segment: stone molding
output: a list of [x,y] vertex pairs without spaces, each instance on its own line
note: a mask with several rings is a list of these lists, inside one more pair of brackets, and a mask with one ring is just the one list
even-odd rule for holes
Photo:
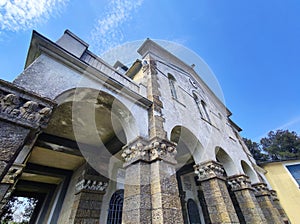
[[21,89],[10,83],[0,80],[0,118],[26,126],[32,128],[36,129],[40,127],[45,129],[52,113],[52,111],[55,106],[55,102],[34,94]]
[[137,161],[141,161],[150,162],[157,160],[162,160],[169,163],[173,164],[177,164],[175,157],[177,153],[176,146],[176,144],[169,141],[158,138],[153,138],[152,140],[148,141],[140,137],[139,137],[131,143],[123,147],[123,153],[120,155],[124,158],[125,162],[124,166],[127,166]]
[[255,183],[257,184],[253,184],[252,187],[253,187],[255,191],[254,192],[256,197],[265,196],[270,196],[270,192],[267,186],[267,184],[263,183]]
[[225,175],[224,177],[225,173],[223,166],[219,163],[215,161],[209,161],[194,165],[195,174],[198,176],[198,181],[205,181],[214,178],[218,178],[224,180],[226,180]]
[[99,192],[105,192],[106,188],[107,190],[108,182],[99,181],[86,179],[83,179],[77,183],[75,187],[76,194],[80,193],[80,192],[85,190]]
[[9,169],[9,170],[4,177],[1,182],[2,183],[9,184],[13,184],[11,185],[15,184],[15,182],[17,178],[22,172],[25,166],[24,164],[13,164]]
[[251,182],[249,177],[244,174],[239,174],[241,175],[234,175],[227,178],[227,181],[229,185],[230,186],[232,191],[237,191],[247,189],[254,190],[251,186]]

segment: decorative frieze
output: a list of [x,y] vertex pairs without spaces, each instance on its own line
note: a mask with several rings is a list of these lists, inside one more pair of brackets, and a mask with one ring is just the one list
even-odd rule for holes
[[124,149],[122,155],[121,155],[124,159],[126,163],[135,162],[133,161],[139,160],[143,160],[148,161],[149,159],[149,148],[142,143],[141,142],[137,142],[137,143],[127,146],[122,149]]
[[40,127],[45,128],[50,118],[51,113],[54,106],[55,106],[55,102],[41,97],[32,93],[26,92],[7,82],[0,80],[0,116],[4,119],[23,124],[32,128],[36,128]]
[[153,161],[158,159],[166,161],[171,163],[176,164],[175,156],[177,155],[176,145],[171,143],[172,142],[167,142],[162,140],[156,139],[156,140],[152,142],[149,146],[150,157],[150,161]]
[[254,189],[251,186],[251,182],[248,176],[242,174],[240,175],[235,175],[228,178],[228,183],[231,188],[232,191],[236,191],[246,189]]
[[81,192],[82,190],[95,191],[104,192],[106,189],[109,183],[105,182],[93,180],[83,179],[81,181],[76,184],[75,188],[77,193]]
[[210,180],[208,179],[215,178],[220,178],[224,180],[225,180],[224,173],[225,175],[225,172],[221,164],[215,161],[209,161],[207,162],[206,162],[194,165],[194,171],[197,176],[199,181]]

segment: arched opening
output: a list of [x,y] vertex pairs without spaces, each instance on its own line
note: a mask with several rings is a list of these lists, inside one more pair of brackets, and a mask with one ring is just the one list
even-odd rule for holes
[[249,177],[252,183],[252,184],[256,182],[257,182],[257,176],[256,176],[254,171],[252,169],[246,162],[242,160],[241,163],[242,168],[244,173]]
[[[39,197],[41,205],[36,212],[35,220],[30,220],[34,223],[44,222],[46,220],[55,223],[60,223],[67,222],[71,216],[71,211],[74,201],[70,194],[66,194],[67,190],[71,192],[76,192],[76,186],[81,175],[91,177],[91,186],[95,188],[99,182],[97,178],[104,176],[103,180],[107,182],[107,178],[117,181],[117,171],[123,168],[123,161],[121,157],[121,150],[124,145],[135,136],[138,136],[138,129],[134,118],[125,105],[111,95],[105,92],[92,89],[82,88],[69,90],[56,98],[58,105],[53,114],[47,128],[39,136],[25,160],[26,160],[26,165],[16,185],[15,196],[26,195],[30,192],[30,196],[35,198],[41,195],[44,197]],[[86,161],[93,168],[92,171],[85,169]],[[20,161],[20,163],[25,163],[25,161]]]
[[171,94],[174,99],[177,99],[176,84],[175,84],[176,82],[176,78],[175,80],[174,76],[169,73],[168,72],[169,87],[170,85]]
[[222,164],[227,175],[228,176],[234,175],[238,172],[237,171],[235,167],[234,163],[230,156],[221,148],[220,147],[216,147],[216,160]]
[[[179,191],[179,193],[181,196],[182,212],[185,223],[201,223],[199,222],[192,222],[194,221],[204,220],[208,218],[208,214],[207,207],[205,203],[204,196],[196,177],[194,173],[194,167],[195,163],[199,163],[201,155],[203,152],[203,146],[192,132],[186,128],[181,126],[175,126],[171,132],[170,140],[177,143],[177,154],[176,158],[178,162],[176,167],[177,173],[176,173]],[[191,215],[197,210],[198,214],[195,216]],[[186,204],[189,199],[190,204]],[[193,220],[191,222],[188,220]]]
[[107,224],[121,224],[122,222],[122,213],[124,197],[124,190],[117,190],[112,196],[109,205],[108,215],[107,220]]

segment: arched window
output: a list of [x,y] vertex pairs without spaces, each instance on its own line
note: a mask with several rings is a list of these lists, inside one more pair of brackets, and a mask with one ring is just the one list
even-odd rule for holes
[[203,116],[199,103],[200,105],[200,101],[198,97],[195,93],[193,93],[193,97],[196,104],[199,112],[202,118],[203,118]]
[[170,74],[168,74],[169,86],[170,86],[171,94],[174,99],[177,99],[177,95],[176,91],[175,86],[176,79]]
[[206,117],[204,117],[207,121],[211,122],[207,109],[206,104],[205,102],[201,100],[201,104],[204,112],[204,116]]
[[112,195],[109,206],[108,216],[107,220],[107,224],[121,224],[122,222],[122,214],[124,195],[124,190],[118,190]]
[[189,223],[192,224],[201,224],[199,212],[198,207],[196,203],[193,199],[188,199],[187,203],[187,207],[189,219]]

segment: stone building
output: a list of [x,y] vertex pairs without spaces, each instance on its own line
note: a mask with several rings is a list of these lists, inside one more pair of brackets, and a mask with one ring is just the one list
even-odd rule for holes
[[118,61],[113,67],[91,52],[86,43],[67,30],[58,41],[53,42],[35,31],[33,32],[24,70],[12,83],[0,81],[0,147],[1,201],[2,207],[13,196],[35,197],[38,201],[31,218],[31,223],[191,223],[288,223],[284,213],[280,213],[272,198],[261,169],[257,165],[239,135],[240,128],[230,119],[231,113],[202,80],[193,68],[148,38],[138,49],[141,59],[135,61],[129,69]]

